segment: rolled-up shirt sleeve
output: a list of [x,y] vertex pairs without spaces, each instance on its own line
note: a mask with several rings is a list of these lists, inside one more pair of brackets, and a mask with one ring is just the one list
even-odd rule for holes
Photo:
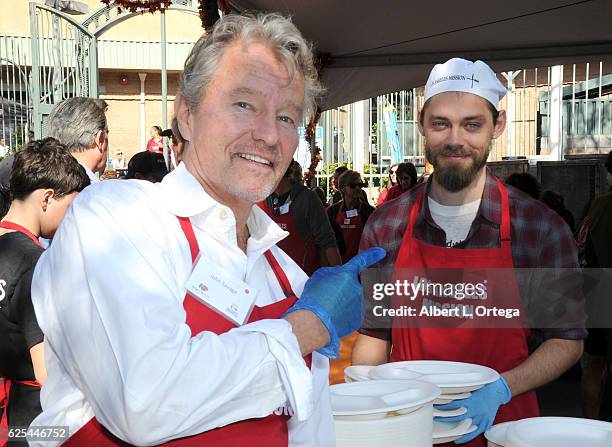
[[[267,416],[286,403],[292,407],[300,420],[307,419],[312,411],[312,376],[302,357],[290,324],[284,320],[263,320],[236,328],[220,335],[205,331],[192,337],[183,306],[184,291],[178,292],[174,283],[172,257],[160,239],[160,233],[150,231],[160,223],[146,221],[155,218],[155,214],[137,219],[121,218],[121,208],[98,195],[90,198],[80,197],[69,211],[49,250],[43,254],[36,268],[32,289],[33,301],[40,325],[48,342],[71,379],[91,406],[97,419],[116,436],[132,444],[151,445],[195,434],[242,420]],[[168,238],[177,237],[170,229],[165,229]]]

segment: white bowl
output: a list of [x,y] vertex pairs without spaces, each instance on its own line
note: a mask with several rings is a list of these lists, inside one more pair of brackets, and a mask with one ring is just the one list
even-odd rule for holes
[[506,441],[507,431],[511,425],[516,423],[518,421],[511,421],[497,424],[493,426],[488,430],[484,434],[487,441],[487,447],[506,447]]
[[352,365],[344,369],[345,381],[349,382],[345,378],[349,378],[351,382],[360,381],[365,381],[370,380],[368,373],[374,367],[370,365]]
[[517,422],[508,427],[505,447],[612,447],[612,423],[578,418],[554,417],[528,418]]

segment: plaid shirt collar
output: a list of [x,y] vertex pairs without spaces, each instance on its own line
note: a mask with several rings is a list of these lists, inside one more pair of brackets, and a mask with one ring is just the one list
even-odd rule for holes
[[[466,239],[460,246],[462,246],[473,237],[482,224],[497,227],[501,224],[501,195],[497,185],[496,178],[487,167],[486,172],[485,186],[477,214]],[[430,211],[428,200],[423,200],[423,205],[420,210],[415,223],[415,236],[429,234],[437,239],[440,239],[438,243],[443,243],[444,236],[443,231],[434,221]],[[433,176],[430,177],[425,185],[425,198],[429,197],[429,191],[433,180]],[[432,233],[442,233],[436,235],[432,234],[431,230],[438,230]],[[429,226],[429,232],[425,227]],[[429,239],[428,236],[423,238]]]

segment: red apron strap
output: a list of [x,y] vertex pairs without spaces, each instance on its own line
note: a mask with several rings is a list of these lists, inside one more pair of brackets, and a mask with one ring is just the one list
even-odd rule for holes
[[[4,378],[0,387],[0,410],[2,410],[2,416],[0,420],[0,431],[5,432],[3,431],[8,429],[8,404],[11,386],[12,384],[11,380]],[[8,441],[4,441],[0,439],[0,447],[4,447]]]
[[[287,278],[283,270],[280,266],[278,262],[272,254],[270,250],[267,250],[264,254],[272,268],[275,275],[286,297],[296,297]],[[195,262],[200,250],[192,225],[189,218],[177,216],[181,227],[188,241],[192,258],[192,262]]]
[[502,243],[510,241],[511,237],[510,226],[510,216],[508,195],[507,190],[499,179],[495,178],[501,195],[502,215],[500,230],[500,239]]
[[177,216],[181,227],[188,241],[192,259],[192,262],[195,262],[200,250],[193,228],[189,218]]
[[276,277],[284,293],[286,298],[295,297],[296,296],[292,289],[289,281],[283,270],[269,249],[264,254],[266,258],[271,266]]
[[38,239],[31,231],[24,227],[20,225],[13,222],[7,221],[0,221],[0,228],[3,228],[16,231],[26,235],[37,245],[42,248],[44,248]]

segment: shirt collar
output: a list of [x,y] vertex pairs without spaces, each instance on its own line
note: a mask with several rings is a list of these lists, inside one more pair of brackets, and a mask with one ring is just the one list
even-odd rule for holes
[[[487,167],[485,169],[486,176],[484,189],[479,208],[475,220],[483,218],[492,223],[499,225],[501,224],[501,195],[497,185],[496,178]],[[429,224],[438,228],[431,215],[428,200],[423,200],[422,206],[419,215],[419,219],[424,219]],[[429,197],[429,192],[433,178],[431,175],[425,186],[425,197]]]
[[[234,216],[231,209],[213,199],[202,187],[196,178],[189,172],[184,163],[180,163],[175,170],[165,176],[160,185],[160,195],[165,207],[174,215],[191,218],[193,224],[203,229],[217,239],[225,242],[236,243],[236,225]],[[247,219],[247,223],[250,233],[247,250],[249,253],[262,252],[268,249],[279,241],[287,237],[289,233],[283,230],[258,206],[254,205]]]
[[90,180],[91,183],[94,183],[99,182],[99,179],[93,171],[82,163],[82,162],[77,160],[80,165],[84,168],[87,175]]
[[199,214],[218,204],[212,197],[205,192],[201,185],[197,180],[187,169],[184,163],[180,163],[175,169],[164,177],[160,185],[161,197],[166,208],[173,214],[183,217],[191,217]]

